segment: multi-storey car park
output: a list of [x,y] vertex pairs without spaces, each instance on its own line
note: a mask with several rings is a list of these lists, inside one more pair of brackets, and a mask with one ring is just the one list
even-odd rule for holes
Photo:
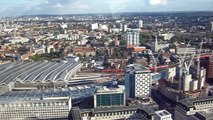
[[10,63],[10,65],[5,65],[7,66],[0,68],[3,69],[0,73],[0,91],[4,92],[5,91],[9,91],[14,89],[18,90],[20,89],[24,90],[29,89],[42,89],[49,88],[66,87],[69,80],[71,80],[70,78],[78,72],[82,66],[83,65],[79,62],[72,60],[67,60],[69,61],[51,62],[18,62]]

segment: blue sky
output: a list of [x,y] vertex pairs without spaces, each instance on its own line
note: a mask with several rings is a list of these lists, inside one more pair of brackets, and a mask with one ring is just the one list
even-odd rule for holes
[[213,11],[213,0],[0,0],[0,16],[15,16],[24,15],[45,14],[69,14],[90,13],[106,13],[127,12],[150,12],[171,11]]

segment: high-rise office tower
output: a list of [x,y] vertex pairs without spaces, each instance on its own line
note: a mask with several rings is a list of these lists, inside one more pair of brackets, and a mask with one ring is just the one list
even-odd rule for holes
[[213,22],[210,22],[210,31],[213,32]]
[[140,33],[137,31],[130,31],[132,32],[127,32],[126,34],[127,48],[130,46],[139,46],[140,45],[139,38]]
[[143,28],[143,21],[141,20],[140,19],[138,23],[139,27],[139,28]]
[[148,98],[150,95],[150,93],[152,81],[150,70],[140,65],[136,64],[131,64],[126,67],[125,78],[125,82],[126,94],[127,98]]

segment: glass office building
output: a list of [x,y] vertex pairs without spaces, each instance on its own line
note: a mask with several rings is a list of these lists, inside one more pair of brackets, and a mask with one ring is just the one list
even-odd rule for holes
[[94,108],[99,107],[115,106],[124,106],[125,104],[125,87],[123,86],[118,86],[118,88],[110,88],[104,87],[98,88],[94,96]]

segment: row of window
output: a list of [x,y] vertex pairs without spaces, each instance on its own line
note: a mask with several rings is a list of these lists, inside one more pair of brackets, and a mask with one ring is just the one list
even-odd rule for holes
[[137,112],[135,111],[124,111],[122,112],[115,112],[103,113],[99,113],[95,114],[96,117],[109,116],[120,115],[133,114]]
[[33,107],[31,106],[37,107],[41,107],[45,106],[43,107],[50,106],[67,106],[70,104],[67,102],[49,102],[47,103],[29,103],[25,104],[17,103],[5,104],[1,104],[0,107]]

